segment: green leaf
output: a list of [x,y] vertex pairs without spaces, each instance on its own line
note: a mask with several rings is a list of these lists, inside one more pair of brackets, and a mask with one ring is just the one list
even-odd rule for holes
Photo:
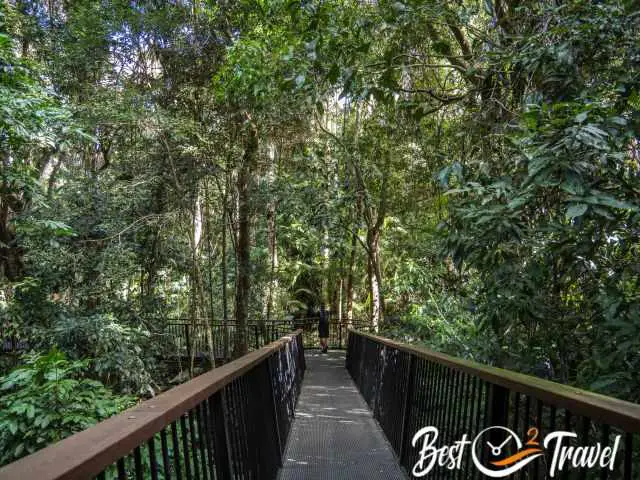
[[577,115],[576,114],[575,121],[578,123],[582,123],[586,120],[588,116],[588,112],[582,112]]
[[527,198],[523,196],[521,196],[513,199],[508,203],[507,207],[510,209],[515,209],[521,206],[527,202]]
[[588,205],[582,203],[579,203],[575,204],[571,204],[567,210],[566,212],[566,216],[568,219],[572,219],[581,216],[587,211],[588,207]]
[[20,443],[15,449],[14,453],[14,457],[20,457],[21,455],[24,451],[25,447],[24,443]]

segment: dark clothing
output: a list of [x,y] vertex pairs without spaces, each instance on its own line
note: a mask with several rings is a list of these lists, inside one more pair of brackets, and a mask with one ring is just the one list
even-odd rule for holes
[[329,336],[329,325],[328,321],[324,321],[320,320],[318,330],[320,339],[321,338],[328,338]]
[[318,330],[320,338],[329,338],[329,317],[326,311],[321,310],[319,318],[319,325]]

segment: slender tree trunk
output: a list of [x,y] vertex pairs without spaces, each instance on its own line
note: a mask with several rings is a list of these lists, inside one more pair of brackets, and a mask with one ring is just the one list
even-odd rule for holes
[[351,247],[348,270],[347,275],[346,290],[345,294],[346,298],[346,311],[347,323],[350,328],[352,326],[353,318],[354,282],[354,272],[357,250],[357,227],[354,225],[351,236]]
[[224,192],[222,196],[221,237],[221,289],[223,317],[223,354],[225,361],[229,358],[228,314],[227,289],[228,278],[227,265],[227,237],[228,199],[229,181],[228,174],[225,180]]
[[382,287],[382,280],[379,250],[379,243],[380,233],[378,229],[370,229],[367,233],[367,245],[369,252],[368,267],[368,271],[371,299],[371,321],[373,329],[377,332],[382,318],[384,314],[384,299],[381,291]]
[[209,350],[210,362],[212,368],[216,368],[215,361],[214,336],[213,325],[215,318],[213,292],[213,253],[211,219],[209,192],[207,179],[204,180],[204,191],[205,195],[204,202],[204,210],[207,246],[208,266],[207,271],[208,275],[209,307],[210,321],[207,330],[207,341]]
[[248,308],[251,282],[250,278],[251,272],[250,257],[251,235],[251,208],[250,203],[251,187],[258,151],[258,133],[255,125],[250,120],[248,135],[241,165],[238,172],[237,183],[238,205],[236,259],[237,268],[235,304],[235,315],[237,330],[234,356],[241,356],[248,351],[246,332],[248,321]]
[[[277,291],[278,284],[276,273],[278,265],[277,238],[277,199],[273,193],[270,193],[270,198],[267,205],[267,241],[269,253],[269,278],[266,290],[264,310],[264,318],[268,323],[271,319],[274,303],[274,297]],[[279,152],[276,146],[272,145],[269,150],[269,169],[266,176],[270,192],[272,192],[277,173],[277,159],[279,156]]]
[[191,292],[189,308],[189,313],[191,321],[191,333],[192,343],[190,363],[190,374],[193,376],[195,357],[197,353],[195,348],[198,331],[198,322],[203,301],[203,293],[201,273],[199,266],[199,247],[202,234],[202,227],[203,225],[201,199],[199,193],[196,191],[192,214],[192,227],[190,230],[190,237],[192,261],[191,278]]
[[339,281],[338,294],[338,303],[337,316],[337,320],[340,325],[342,325],[343,317],[343,294],[344,280],[342,276],[341,276]]
[[268,240],[270,260],[270,276],[268,286],[268,291],[266,303],[266,322],[270,321],[273,307],[275,293],[277,289],[278,283],[276,276],[276,272],[278,265],[277,238],[277,231],[276,204],[274,200],[269,204],[267,213],[268,233]]

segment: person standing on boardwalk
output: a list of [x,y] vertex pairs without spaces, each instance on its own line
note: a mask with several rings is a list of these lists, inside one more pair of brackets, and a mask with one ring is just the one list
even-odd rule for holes
[[321,351],[321,353],[327,353],[328,349],[329,326],[329,322],[328,313],[325,309],[324,304],[321,304],[320,308],[319,319],[319,325],[318,329]]

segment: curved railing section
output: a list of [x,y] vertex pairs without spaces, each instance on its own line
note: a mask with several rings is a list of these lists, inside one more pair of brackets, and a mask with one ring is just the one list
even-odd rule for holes
[[7,480],[30,478],[40,480],[97,478],[102,479],[273,479],[282,463],[282,457],[305,369],[302,332],[298,331],[155,397],[103,422],[0,469],[0,478]]
[[[640,479],[640,405],[589,392],[538,378],[464,360],[369,334],[351,330],[349,334],[346,366],[392,446],[402,466],[411,474],[422,474],[428,478],[501,478],[509,467],[515,471],[508,478],[542,479],[549,478]],[[499,447],[509,440],[507,429],[490,429],[478,438],[481,432],[492,426],[503,426],[516,434],[522,444],[521,453],[531,446],[531,450],[501,462]],[[439,457],[444,446],[453,446],[465,436],[468,443]],[[575,437],[548,435],[557,431],[573,433]],[[526,456],[538,457],[525,464]],[[477,463],[491,473],[482,472]],[[435,428],[439,437],[434,440]]]

